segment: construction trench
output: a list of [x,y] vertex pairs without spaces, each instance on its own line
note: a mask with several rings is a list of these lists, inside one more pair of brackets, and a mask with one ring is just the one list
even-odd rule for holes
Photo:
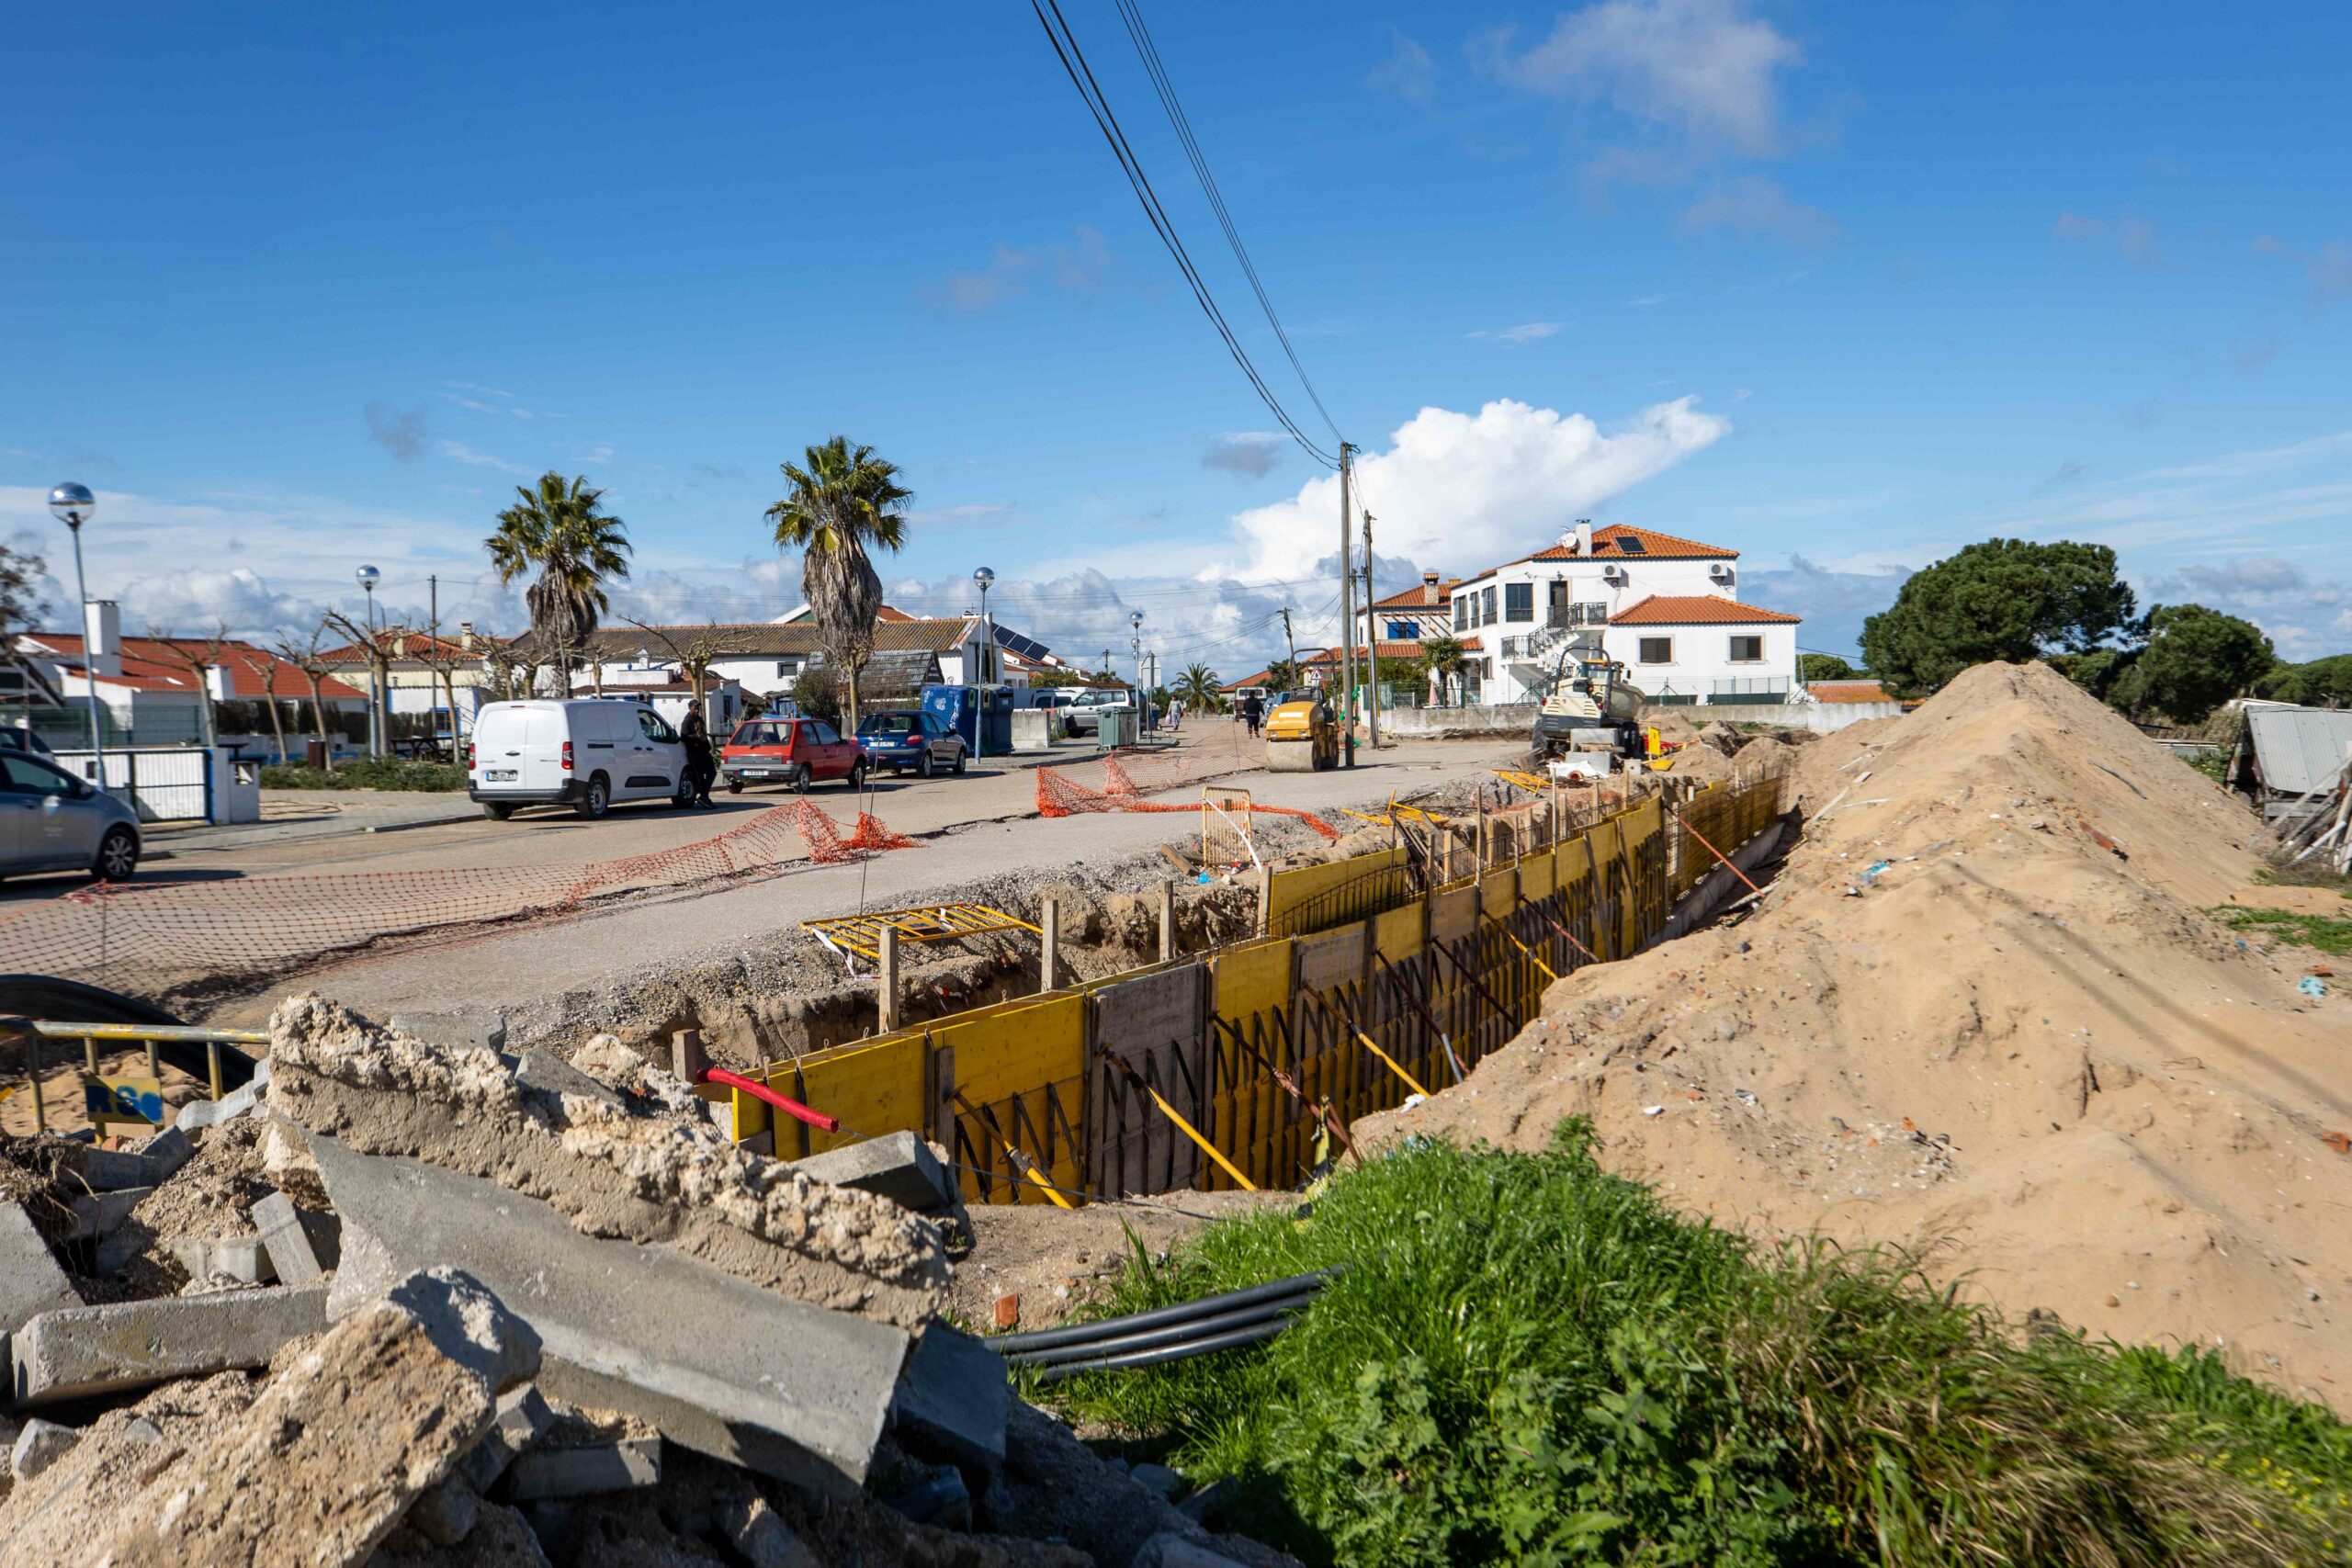
[[[1725,899],[1781,831],[1781,779],[1771,774],[1570,811],[1541,796],[1455,821],[1406,809],[1342,836],[1334,858],[1276,856],[1268,874],[1097,898],[1046,891],[1029,913],[932,944],[919,920],[833,934],[875,960],[794,1019],[803,1048],[729,1074],[695,1029],[508,1052],[503,1026],[458,1016],[368,1021],[314,995],[279,1000],[263,1030],[208,1050],[254,1059],[173,1111],[173,1127],[117,1148],[52,1134],[7,1140],[0,1163],[0,1314],[10,1371],[0,1562],[568,1563],[1278,1563],[1289,1558],[1234,1535],[1170,1472],[1104,1461],[1053,1417],[1012,1397],[1004,1357],[942,1315],[977,1213],[1024,1204],[1072,1225],[1133,1194],[1277,1190],[1303,1181],[1356,1119],[1456,1080],[1519,1032],[1551,979],[1660,941],[1681,910]],[[71,1039],[108,1085],[137,1077],[138,1053]],[[895,974],[910,950],[978,950]],[[1009,1342],[1025,1361],[1096,1355]],[[1034,1303],[1027,1328],[1074,1303]]]

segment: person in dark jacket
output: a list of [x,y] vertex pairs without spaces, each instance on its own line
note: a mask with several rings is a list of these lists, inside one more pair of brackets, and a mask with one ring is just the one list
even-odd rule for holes
[[1249,736],[1255,738],[1260,734],[1265,710],[1264,702],[1259,694],[1253,692],[1246,695],[1238,705],[1240,715],[1246,723]]
[[693,804],[705,807],[714,807],[710,790],[718,773],[712,739],[704,716],[698,709],[688,714],[681,728],[681,739],[686,750],[685,766],[688,800]]

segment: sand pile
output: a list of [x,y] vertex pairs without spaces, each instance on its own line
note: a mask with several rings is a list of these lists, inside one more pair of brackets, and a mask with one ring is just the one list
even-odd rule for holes
[[1409,1113],[1371,1119],[1366,1133],[1435,1132],[1532,1147],[1572,1111],[1593,1118],[1613,1168],[1651,1180],[1691,1209],[1767,1237],[1813,1233],[1929,1250],[1928,1271],[2018,1318],[2036,1307],[2118,1340],[2219,1344],[2248,1372],[2352,1410],[2352,1344],[2341,1303],[2352,1296],[2352,1162],[2323,1135],[2352,1126],[2352,1010],[2339,987],[2316,999],[2295,989],[2308,964],[2265,953],[2202,915],[2256,873],[2254,815],[2044,666],[1974,669],[1911,716],[1862,725],[1799,750],[1792,758],[1807,832],[1755,916],[1569,978],[1551,990],[1544,1016],[1460,1087]]

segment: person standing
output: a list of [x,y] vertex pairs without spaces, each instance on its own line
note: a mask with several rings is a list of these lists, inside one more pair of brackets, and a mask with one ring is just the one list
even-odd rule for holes
[[1239,705],[1240,712],[1247,728],[1249,736],[1253,739],[1259,737],[1264,712],[1264,702],[1259,694],[1252,692],[1245,696]]
[[708,727],[702,712],[697,708],[687,715],[680,732],[686,753],[685,762],[689,786],[688,798],[691,804],[707,808],[715,806],[710,792],[717,772]]

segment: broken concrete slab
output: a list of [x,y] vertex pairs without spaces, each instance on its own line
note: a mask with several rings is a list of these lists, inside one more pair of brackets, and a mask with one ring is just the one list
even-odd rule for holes
[[180,1238],[168,1244],[173,1256],[193,1281],[221,1276],[244,1284],[260,1284],[277,1277],[270,1258],[258,1236],[237,1237]]
[[152,1186],[84,1195],[74,1199],[71,1205],[74,1217],[73,1239],[85,1239],[110,1235],[127,1222],[136,1206],[156,1190]]
[[201,1129],[254,1112],[260,1107],[272,1074],[272,1062],[266,1060],[257,1065],[253,1077],[247,1083],[217,1100],[196,1100],[181,1107],[174,1123],[175,1130],[185,1132]]
[[137,1495],[114,1501],[121,1526],[91,1557],[154,1568],[185,1564],[300,1562],[339,1568],[362,1563],[422,1494],[443,1480],[492,1419],[497,1390],[534,1371],[538,1348],[528,1328],[479,1284],[452,1270],[439,1269],[401,1281],[386,1298],[344,1322],[283,1366],[242,1415],[162,1467]]
[[547,1093],[573,1095],[616,1109],[625,1108],[623,1097],[610,1086],[586,1074],[550,1051],[537,1050],[526,1052],[514,1060],[514,1071],[519,1083],[530,1089]]
[[166,1180],[187,1162],[194,1153],[194,1144],[187,1134],[175,1125],[136,1145],[131,1152],[149,1162],[156,1182]]
[[480,1517],[481,1499],[460,1477],[454,1474],[419,1495],[401,1521],[435,1547],[456,1546],[472,1530]]
[[20,1407],[35,1408],[74,1398],[132,1389],[174,1378],[264,1365],[287,1342],[326,1327],[326,1287],[312,1285],[64,1308],[36,1315],[12,1337],[9,1345],[14,1397]]
[[1006,1424],[1011,1400],[1006,1362],[1000,1354],[977,1338],[937,1322],[924,1332],[899,1381],[889,1412],[894,1435],[911,1450],[978,1470],[991,1477],[1004,1461]]
[[284,1193],[273,1193],[254,1204],[249,1213],[259,1233],[257,1239],[278,1280],[289,1284],[311,1284],[323,1280],[325,1270],[305,1226],[305,1216]]
[[435,1048],[380,1029],[332,1003],[309,995],[281,1001],[272,1017],[271,1111],[294,1127],[329,1134],[359,1153],[409,1156],[550,1203],[580,1233],[653,1244],[808,1302],[911,1329],[931,1319],[944,1297],[948,1265],[936,1226],[868,1193],[826,1185],[742,1152],[701,1122],[533,1087],[506,1059],[488,1050]]
[[911,1131],[901,1131],[885,1136],[868,1139],[793,1162],[792,1168],[802,1175],[837,1186],[872,1192],[910,1210],[926,1211],[952,1206],[957,1193],[928,1145]]
[[821,1562],[765,1499],[755,1495],[746,1498],[738,1496],[722,1499],[716,1512],[717,1522],[738,1551],[755,1568],[821,1568]]
[[140,1155],[85,1145],[79,1146],[71,1169],[93,1191],[107,1191],[159,1185],[162,1179],[157,1173],[157,1167]]
[[17,1328],[40,1314],[79,1304],[81,1299],[28,1213],[15,1201],[0,1198],[0,1337]]
[[662,1247],[583,1235],[556,1210],[492,1181],[412,1160],[359,1155],[321,1134],[310,1145],[343,1224],[343,1261],[331,1290],[334,1316],[359,1309],[387,1282],[429,1261],[460,1267],[524,1314],[544,1342],[540,1390],[554,1400],[641,1416],[683,1446],[820,1491],[840,1492],[864,1480],[910,1340],[905,1331],[870,1318],[818,1308]]
[[1221,1551],[1200,1539],[1174,1533],[1164,1533],[1147,1539],[1136,1554],[1129,1568],[1250,1568],[1248,1562]]
[[655,1485],[661,1480],[661,1439],[657,1438],[626,1438],[602,1443],[565,1448],[536,1448],[521,1454],[508,1471],[502,1486],[513,1502],[557,1500]]
[[9,1454],[11,1472],[17,1482],[28,1482],[36,1478],[81,1442],[82,1433],[74,1427],[36,1417],[28,1421],[17,1437]]
[[507,1036],[506,1018],[501,1010],[483,1013],[409,1011],[391,1015],[388,1027],[429,1044],[446,1047],[470,1047],[495,1051],[503,1049]]
[[555,1423],[555,1413],[535,1384],[526,1384],[502,1394],[490,1430],[459,1460],[457,1475],[478,1494],[487,1494],[520,1453],[530,1448]]

